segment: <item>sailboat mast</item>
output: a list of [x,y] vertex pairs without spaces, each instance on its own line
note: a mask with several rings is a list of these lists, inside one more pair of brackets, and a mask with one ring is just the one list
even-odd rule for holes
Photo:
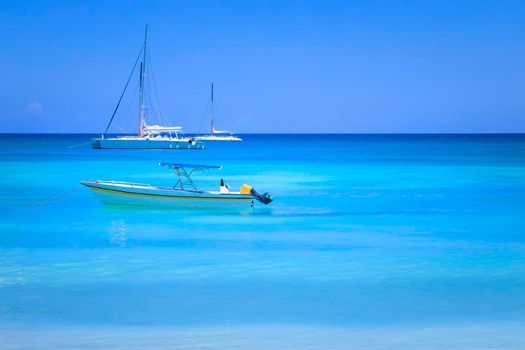
[[214,85],[212,82],[211,87],[211,124],[211,132],[213,135],[214,131],[214,121],[215,117],[214,108]]
[[141,62],[140,67],[139,88],[139,101],[138,122],[138,136],[141,137],[142,135],[142,123],[143,103],[143,62]]
[[141,137],[142,135],[142,129],[144,122],[145,109],[144,102],[144,80],[146,68],[146,63],[147,41],[148,25],[146,25],[145,30],[145,34],[143,48],[143,62],[141,62],[140,79],[139,102],[138,125],[138,136]]

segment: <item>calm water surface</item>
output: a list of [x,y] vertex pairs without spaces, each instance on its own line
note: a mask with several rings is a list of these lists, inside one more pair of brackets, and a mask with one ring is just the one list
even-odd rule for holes
[[[116,349],[175,348],[216,349],[222,348],[257,349],[279,348],[439,349],[525,349],[525,135],[386,136],[372,135],[247,135],[242,143],[209,143],[205,151],[127,150],[92,150],[86,143],[92,135],[0,135],[0,342],[6,349]],[[238,211],[175,210],[103,206],[89,190],[78,185],[81,180],[119,180],[174,185],[173,173],[156,165],[158,161],[224,165],[222,172],[209,171],[195,178],[202,188],[217,189],[222,177],[235,189],[246,183],[274,195],[274,204]]]

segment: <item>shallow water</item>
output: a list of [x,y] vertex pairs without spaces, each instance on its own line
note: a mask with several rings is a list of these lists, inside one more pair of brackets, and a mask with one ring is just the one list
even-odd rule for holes
[[[9,349],[106,348],[289,348],[434,349],[525,348],[525,307],[525,139],[524,135],[246,135],[244,143],[210,143],[205,151],[133,150],[91,150],[87,144],[91,135],[0,135],[0,342]],[[78,184],[80,180],[118,180],[173,185],[173,174],[155,164],[160,161],[224,165],[221,172],[209,171],[195,178],[203,188],[216,189],[222,177],[235,189],[247,182],[260,191],[273,193],[273,204],[239,211],[174,210],[103,206],[90,191]]]

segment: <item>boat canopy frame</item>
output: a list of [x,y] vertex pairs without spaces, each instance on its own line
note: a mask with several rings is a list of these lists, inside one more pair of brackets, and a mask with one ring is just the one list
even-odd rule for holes
[[[191,178],[191,175],[196,171],[201,171],[207,169],[213,169],[218,170],[222,169],[222,166],[210,165],[202,165],[179,163],[171,163],[159,162],[159,166],[161,166],[173,170],[179,179],[173,187],[175,189],[179,188],[184,191],[202,192]],[[192,169],[188,172],[186,168]]]

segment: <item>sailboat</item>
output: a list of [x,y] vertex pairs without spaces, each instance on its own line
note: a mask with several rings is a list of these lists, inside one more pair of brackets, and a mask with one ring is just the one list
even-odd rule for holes
[[[148,125],[146,121],[146,116],[148,109],[145,103],[145,81],[147,61],[147,43],[148,27],[146,24],[144,42],[142,46],[126,84],[111,118],[104,132],[100,138],[94,138],[92,141],[92,148],[99,149],[178,149],[182,150],[187,149],[204,149],[204,144],[193,138],[183,136],[181,126]],[[123,97],[139,61],[141,56],[139,82],[139,99],[138,122],[138,131],[137,135],[130,135],[114,137],[107,137],[108,130],[117,112]]]
[[234,133],[230,131],[224,130],[219,130],[215,129],[215,119],[214,96],[214,85],[212,82],[211,87],[211,116],[210,135],[205,135],[195,136],[194,139],[200,141],[242,141],[242,139],[234,135]]

